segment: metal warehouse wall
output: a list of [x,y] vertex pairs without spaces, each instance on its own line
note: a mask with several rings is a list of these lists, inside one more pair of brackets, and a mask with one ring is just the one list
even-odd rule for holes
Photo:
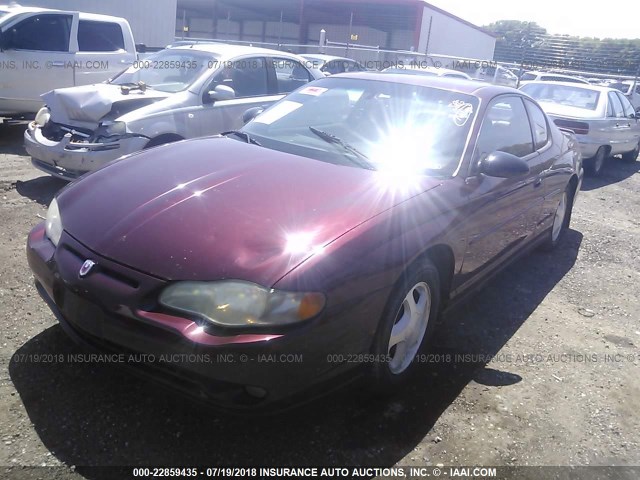
[[422,53],[447,55],[473,59],[488,60],[493,59],[496,38],[491,35],[429,7],[425,7],[423,13],[419,47],[418,51]]
[[141,43],[151,47],[159,47],[167,45],[173,41],[176,21],[177,0],[20,0],[18,3],[24,6],[29,6],[96,13],[117,16],[126,18],[131,25],[136,43]]

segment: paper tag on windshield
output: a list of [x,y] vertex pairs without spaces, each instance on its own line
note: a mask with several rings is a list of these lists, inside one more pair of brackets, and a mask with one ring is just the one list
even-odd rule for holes
[[328,90],[327,88],[311,86],[309,86],[299,91],[298,93],[302,94],[315,96],[319,96]]
[[301,103],[285,100],[259,115],[254,119],[254,122],[261,123],[269,125],[290,113],[296,110],[302,106]]

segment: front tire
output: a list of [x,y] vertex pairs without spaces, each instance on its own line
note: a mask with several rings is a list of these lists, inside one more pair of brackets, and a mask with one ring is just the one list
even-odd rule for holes
[[568,229],[570,216],[571,216],[571,204],[573,195],[568,186],[562,195],[555,213],[553,223],[542,246],[543,250],[550,251],[556,248],[562,239]]
[[414,359],[419,352],[424,351],[432,336],[439,310],[440,290],[439,272],[430,260],[423,260],[406,271],[394,289],[387,303],[374,340],[372,351],[375,360],[371,370],[371,386],[377,393],[392,393],[398,385],[404,382],[410,375],[415,364]]

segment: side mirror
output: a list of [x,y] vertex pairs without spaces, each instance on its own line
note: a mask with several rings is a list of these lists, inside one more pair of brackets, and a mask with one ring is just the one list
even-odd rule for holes
[[211,103],[218,101],[225,100],[229,100],[235,98],[235,91],[231,87],[223,85],[217,85],[212,91],[208,91],[206,95],[206,99]]
[[242,118],[243,124],[247,124],[257,116],[264,111],[264,107],[252,107],[244,112]]
[[640,106],[636,108],[635,113],[636,111],[636,116],[640,115]]
[[480,172],[488,176],[503,178],[511,178],[527,174],[530,170],[528,164],[520,158],[512,154],[500,151],[495,151],[485,157],[480,164]]

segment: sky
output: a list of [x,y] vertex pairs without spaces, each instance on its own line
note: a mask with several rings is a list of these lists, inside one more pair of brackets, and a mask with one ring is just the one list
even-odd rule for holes
[[478,1],[466,0],[427,0],[427,2],[479,26],[485,25],[498,20],[534,21],[551,34],[563,34],[603,38],[626,38],[633,39],[640,38],[640,0],[619,0],[613,3],[569,0],[482,0]]

